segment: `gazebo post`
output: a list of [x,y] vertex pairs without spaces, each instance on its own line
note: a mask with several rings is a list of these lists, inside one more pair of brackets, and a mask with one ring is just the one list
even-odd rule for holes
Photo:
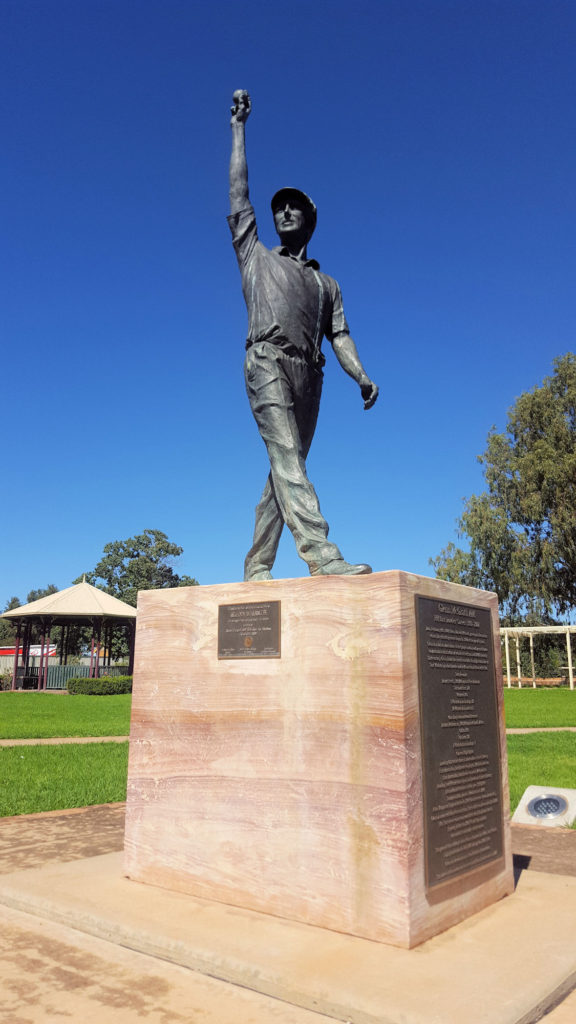
[[18,620],[17,624],[15,652],[14,656],[13,673],[11,688],[12,690],[16,690],[16,683],[18,671],[18,666],[20,649],[21,629],[21,621]]
[[75,624],[71,622],[68,624],[66,640],[66,659],[65,663],[67,666],[70,655],[71,639],[73,640],[75,635]]
[[574,677],[572,661],[571,641],[570,636],[570,631],[567,627],[566,634],[567,655],[568,661],[568,665],[569,685],[571,690],[574,690]]
[[44,652],[44,642],[45,638],[44,629],[44,622],[42,619],[41,625],[40,648],[38,671],[37,684],[37,691],[41,690],[41,684],[43,668]]
[[129,661],[128,674],[133,676],[134,667],[135,645],[135,622],[128,623],[129,643]]
[[30,641],[31,625],[28,620],[25,625],[22,658],[24,669],[24,675],[29,674],[30,650]]
[[533,688],[536,688],[535,661],[534,656],[534,638],[531,632],[529,636],[531,662],[532,682]]
[[509,635],[507,629],[504,635],[505,641],[506,669],[507,675],[507,685],[509,689],[511,686],[511,675],[510,658],[509,639]]
[[89,671],[89,677],[93,678],[94,649],[95,625],[94,620],[92,623],[93,629],[92,633],[91,646],[90,664]]
[[100,618],[98,621],[96,636],[96,652],[95,663],[94,678],[99,678],[100,654],[101,641],[102,629],[102,621]]
[[46,633],[47,633],[46,640],[46,646],[44,662],[44,669],[43,674],[42,689],[46,691],[47,687],[48,670],[50,651],[50,638],[52,623],[50,616],[47,620]]
[[67,665],[70,654],[71,638],[73,638],[75,634],[74,623],[69,623],[68,626],[66,641],[66,659],[65,664]]
[[520,639],[517,633],[515,637],[516,651],[517,670],[518,676],[518,687],[522,688],[521,664],[520,655]]

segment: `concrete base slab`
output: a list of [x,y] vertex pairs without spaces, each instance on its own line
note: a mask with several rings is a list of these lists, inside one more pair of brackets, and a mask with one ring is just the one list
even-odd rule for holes
[[[0,878],[0,903],[12,908],[233,984],[297,1008],[354,1024],[461,1024],[472,1019],[475,1024],[533,1024],[576,985],[576,879],[525,871],[514,894],[410,951],[133,882],[122,877],[121,854],[113,854],[6,875]],[[262,1024],[274,1018],[264,1011]]]
[[54,1024],[58,1021],[88,1024],[178,1024],[331,1024],[330,1018],[261,995],[112,944],[78,931],[4,907],[0,935],[0,1020],[5,1024]]
[[576,991],[573,991],[572,994],[562,1001],[559,1005],[552,1009],[550,1013],[546,1013],[544,1020],[544,1024],[573,1024],[576,1019]]

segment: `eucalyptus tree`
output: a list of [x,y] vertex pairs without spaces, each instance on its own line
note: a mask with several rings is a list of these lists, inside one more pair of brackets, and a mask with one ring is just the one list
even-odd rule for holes
[[554,360],[554,372],[538,386],[520,396],[509,411],[506,430],[501,434],[492,428],[484,454],[478,457],[484,469],[487,490],[466,500],[458,525],[459,536],[468,543],[462,548],[450,542],[431,562],[439,578],[496,591],[504,614],[512,621],[527,618],[545,620],[568,614],[576,607],[576,357],[572,352]]

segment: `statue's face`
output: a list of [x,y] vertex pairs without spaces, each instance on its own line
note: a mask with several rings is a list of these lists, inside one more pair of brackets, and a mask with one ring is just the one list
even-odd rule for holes
[[281,240],[286,241],[296,240],[304,244],[308,241],[310,233],[303,206],[295,199],[289,199],[274,209],[273,213],[276,230]]

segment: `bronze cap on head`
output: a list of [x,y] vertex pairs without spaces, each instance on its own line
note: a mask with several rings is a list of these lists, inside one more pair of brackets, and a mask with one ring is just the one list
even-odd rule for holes
[[274,195],[271,201],[271,208],[273,212],[286,201],[297,200],[302,206],[312,234],[316,226],[317,218],[317,207],[310,197],[305,193],[297,188],[289,187],[284,187],[277,191]]

